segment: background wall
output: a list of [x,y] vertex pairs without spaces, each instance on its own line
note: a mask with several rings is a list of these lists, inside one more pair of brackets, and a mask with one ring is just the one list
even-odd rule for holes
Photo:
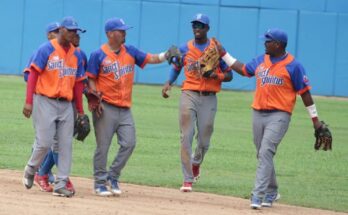
[[[193,38],[190,21],[195,14],[199,12],[207,14],[211,20],[211,29],[208,35],[217,37],[231,54],[243,62],[248,62],[254,57],[264,52],[263,43],[258,37],[269,28],[276,27],[284,29],[289,35],[288,51],[295,55],[303,63],[311,82],[313,94],[333,96],[348,96],[348,34],[348,0],[210,0],[0,0],[0,25],[3,29],[1,34],[0,73],[5,74],[20,74],[32,53],[40,44],[46,40],[45,29],[47,24],[54,21],[60,21],[65,15],[71,15],[75,17],[81,27],[87,29],[87,33],[83,34],[81,38],[81,47],[88,55],[107,40],[103,29],[105,20],[111,17],[122,17],[126,23],[135,27],[127,32],[127,43],[134,45],[146,52],[157,53],[165,50],[172,44],[179,45]],[[143,70],[137,69],[135,81],[139,83],[163,84],[168,78],[169,67],[166,63],[159,65],[149,65]],[[253,90],[255,80],[241,77],[237,73],[232,82],[223,84],[224,89],[247,90]],[[180,75],[176,84],[181,84],[184,75]]]

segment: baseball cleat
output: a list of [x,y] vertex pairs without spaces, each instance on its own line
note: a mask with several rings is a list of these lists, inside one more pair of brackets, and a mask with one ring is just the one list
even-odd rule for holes
[[67,182],[66,183],[66,189],[70,191],[74,194],[76,193],[76,190],[75,190],[73,185],[70,179],[68,178]]
[[192,168],[193,175],[194,179],[194,182],[197,182],[200,177],[200,165],[194,165],[193,163]]
[[262,202],[261,198],[254,196],[251,197],[251,202],[250,207],[253,209],[259,209],[261,208],[261,204]]
[[68,198],[73,196],[75,194],[64,187],[62,188],[56,189],[53,191],[53,195],[55,196],[68,197]]
[[34,179],[34,175],[29,174],[26,169],[27,169],[27,166],[26,166],[24,171],[24,175],[22,179],[22,182],[24,186],[28,189],[31,189],[32,185],[33,187]]
[[41,176],[36,173],[34,179],[35,184],[38,186],[41,191],[46,192],[52,192],[53,190],[53,189],[49,184],[48,179],[48,175],[45,175]]
[[192,182],[184,182],[181,188],[180,189],[181,192],[192,192]]
[[122,192],[120,188],[119,189],[119,185],[118,180],[114,179],[109,179],[111,190],[111,191],[113,195],[117,196],[121,195]]
[[278,193],[275,193],[271,194],[266,194],[263,200],[261,205],[263,206],[261,207],[272,207],[272,204],[276,201],[280,199],[280,194]]
[[107,188],[105,185],[99,185],[97,186],[96,186],[95,190],[95,194],[99,196],[109,196],[113,195]]

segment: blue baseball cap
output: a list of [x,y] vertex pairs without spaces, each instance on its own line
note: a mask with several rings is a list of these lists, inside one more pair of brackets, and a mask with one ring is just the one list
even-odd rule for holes
[[64,17],[60,25],[60,26],[65,28],[69,30],[77,30],[81,32],[82,33],[86,32],[86,30],[84,30],[78,27],[77,21],[71,16],[66,16],[68,17]]
[[265,41],[279,41],[287,44],[288,38],[287,34],[283,30],[275,28],[271,29],[270,29],[265,32],[264,35],[262,35],[259,37]]
[[133,28],[133,27],[126,25],[123,19],[114,17],[115,18],[111,18],[106,21],[105,26],[105,32],[108,32],[118,30],[127,30],[131,28]]
[[49,33],[58,29],[59,29],[60,26],[59,22],[51,22],[53,23],[49,23],[46,28],[46,33]]
[[199,14],[196,14],[191,22],[191,23],[196,22],[200,22],[204,24],[209,25],[209,17],[206,15],[201,13],[197,13]]

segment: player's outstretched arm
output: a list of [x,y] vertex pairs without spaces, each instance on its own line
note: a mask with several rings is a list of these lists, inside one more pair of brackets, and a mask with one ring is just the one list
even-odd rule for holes
[[243,63],[239,61],[228,53],[223,47],[219,41],[214,38],[213,39],[215,43],[219,53],[222,60],[224,60],[227,65],[233,70],[240,74],[240,75],[244,76],[243,71],[244,64]]

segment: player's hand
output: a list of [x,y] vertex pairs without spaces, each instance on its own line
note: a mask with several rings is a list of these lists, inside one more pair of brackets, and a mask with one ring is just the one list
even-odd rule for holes
[[171,89],[171,86],[168,81],[163,87],[162,90],[162,97],[164,98],[168,98],[169,96],[168,91],[172,90]]
[[97,117],[99,118],[101,116],[104,109],[103,104],[101,103],[96,107],[95,112]]
[[28,104],[26,103],[23,108],[23,114],[26,118],[30,118],[31,114],[32,114],[32,110],[33,108],[31,104]]

